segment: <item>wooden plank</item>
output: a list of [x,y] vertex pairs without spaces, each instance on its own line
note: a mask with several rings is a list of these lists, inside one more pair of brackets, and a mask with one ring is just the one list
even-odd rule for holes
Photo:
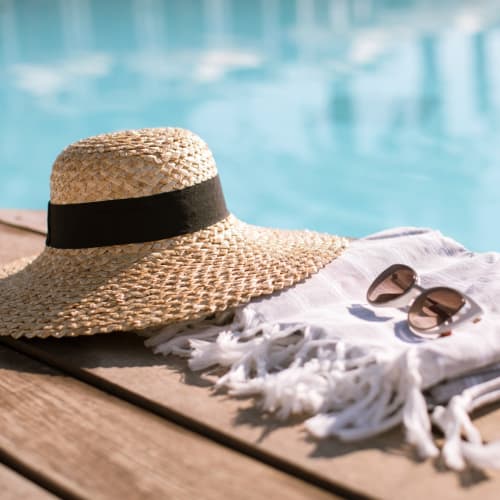
[[4,223],[15,227],[27,229],[42,234],[46,233],[47,213],[43,210],[30,210],[8,209],[0,209],[0,221]]
[[[299,467],[322,484],[326,483],[369,496],[381,498],[393,498],[395,490],[399,492],[399,498],[421,498],[436,492],[444,499],[462,498],[465,491],[473,498],[496,498],[500,487],[500,475],[496,473],[483,474],[475,472],[458,475],[448,472],[438,472],[439,467],[431,461],[417,463],[411,456],[406,446],[400,444],[403,438],[400,430],[394,430],[374,439],[356,444],[341,443],[333,439],[316,442],[306,438],[300,423],[283,424],[270,417],[264,417],[247,402],[231,399],[222,394],[214,394],[210,391],[208,378],[190,373],[182,360],[153,356],[143,345],[141,339],[132,334],[110,334],[84,338],[17,341],[16,345],[96,385],[118,394],[178,422],[245,451],[284,468]],[[485,438],[493,438],[498,434],[500,411],[483,415],[477,422]]]
[[37,485],[28,480],[21,475],[1,464],[0,465],[0,497],[4,500],[17,500],[21,499],[26,500],[46,500],[55,499],[56,497]]
[[[437,494],[444,499],[462,498],[466,491],[471,498],[496,498],[500,482],[500,475],[495,473],[468,472],[458,475],[451,472],[438,472],[439,466],[430,461],[418,464],[409,453],[407,447],[400,445],[402,439],[401,430],[394,430],[380,437],[357,444],[345,444],[332,439],[317,443],[306,438],[300,423],[281,424],[269,417],[264,417],[246,401],[230,399],[223,395],[213,395],[210,390],[210,383],[206,378],[186,371],[184,361],[153,356],[142,344],[142,339],[130,334],[111,334],[77,339],[20,341],[15,345],[101,387],[143,405],[217,439],[285,469],[300,471],[314,481],[377,497],[393,498],[396,490],[399,498],[417,498]],[[486,437],[493,437],[500,420],[500,410],[481,416],[478,425]]]
[[98,499],[135,498],[242,498],[253,499],[282,497],[296,499],[319,498],[333,498],[330,494],[245,456],[210,441],[155,415],[65,375],[4,346],[0,346],[0,450],[20,463],[37,471],[59,488],[63,496]]

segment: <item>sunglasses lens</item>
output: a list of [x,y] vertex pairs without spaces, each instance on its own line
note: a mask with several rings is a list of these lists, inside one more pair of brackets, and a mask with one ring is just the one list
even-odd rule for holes
[[416,279],[416,274],[410,267],[398,264],[390,267],[376,278],[370,287],[367,293],[367,298],[370,303],[380,305],[398,298],[406,293],[413,285]]
[[464,306],[465,300],[462,294],[455,290],[443,287],[438,287],[425,292],[417,298],[410,308],[408,318],[410,325],[420,330],[428,330],[436,327],[446,322]]

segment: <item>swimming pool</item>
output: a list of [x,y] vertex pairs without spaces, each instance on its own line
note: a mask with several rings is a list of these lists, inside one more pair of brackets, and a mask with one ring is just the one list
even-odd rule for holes
[[250,223],[291,228],[307,228],[356,236],[397,225],[435,226],[475,250],[500,250],[500,232],[495,229],[500,213],[500,12],[497,1],[430,1],[324,0],[267,0],[243,2],[236,0],[105,0],[0,0],[0,207],[45,208],[49,196],[48,179],[53,160],[64,146],[83,137],[113,130],[157,126],[182,126],[193,130],[209,143],[217,160],[229,207],[240,218]]

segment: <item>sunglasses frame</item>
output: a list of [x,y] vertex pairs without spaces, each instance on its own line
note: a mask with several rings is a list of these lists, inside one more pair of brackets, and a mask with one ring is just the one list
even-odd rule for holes
[[[383,307],[408,308],[408,325],[411,331],[417,336],[428,339],[435,339],[445,334],[450,333],[451,327],[455,327],[468,321],[476,322],[480,320],[484,311],[481,306],[469,296],[462,292],[453,288],[442,286],[427,288],[420,285],[420,279],[416,271],[406,264],[394,264],[383,271],[373,280],[367,291],[366,298],[370,305],[376,307]],[[425,329],[419,328],[411,323],[409,316],[413,305],[418,297],[425,294],[444,289],[450,290],[458,294],[464,299],[465,303],[460,309],[447,320],[433,328]],[[389,272],[392,268],[396,271],[399,268],[404,268],[412,271],[414,278],[413,284],[402,294],[396,298],[382,303],[378,303],[370,300],[369,296],[372,289],[377,281],[383,274],[387,273],[387,277],[390,276]]]

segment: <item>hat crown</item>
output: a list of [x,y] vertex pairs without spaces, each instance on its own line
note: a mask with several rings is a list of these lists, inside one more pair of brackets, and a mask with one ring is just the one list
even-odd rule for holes
[[150,128],[137,130],[129,130],[99,135],[78,141],[65,148],[55,160],[51,176],[51,204],[69,204],[142,197],[183,189],[200,183],[217,176],[217,169],[213,156],[206,143],[195,134],[187,130],[178,128]]

